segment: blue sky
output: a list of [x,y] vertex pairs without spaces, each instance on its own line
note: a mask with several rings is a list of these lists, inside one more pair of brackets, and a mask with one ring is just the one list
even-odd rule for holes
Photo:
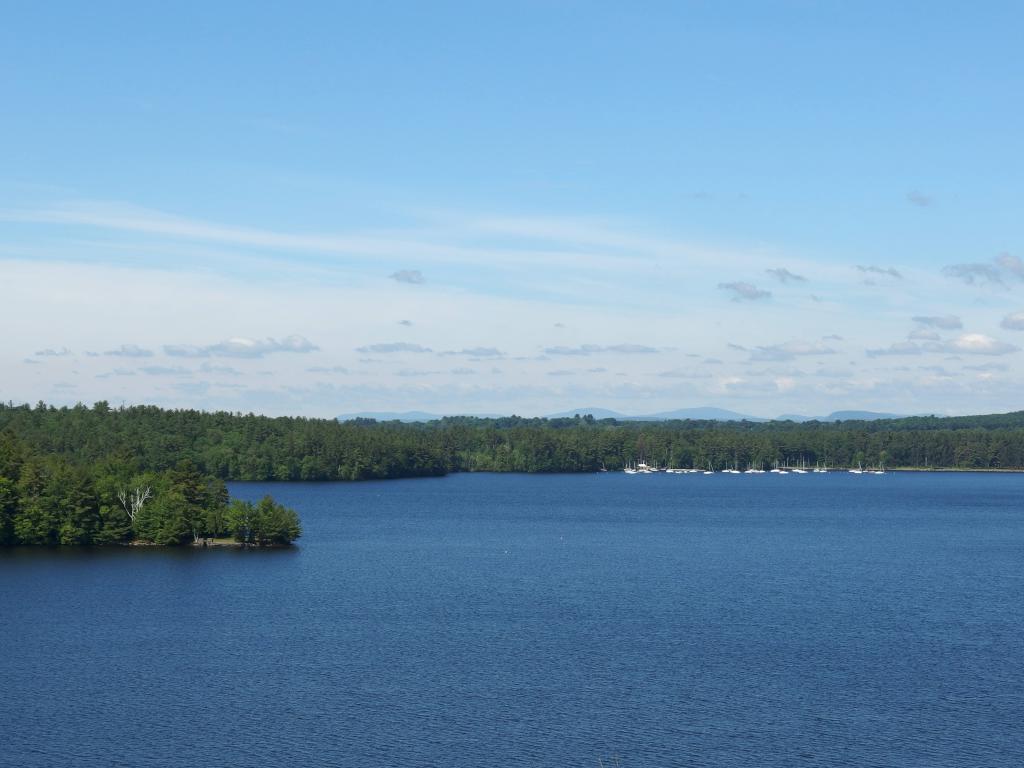
[[596,405],[633,413],[712,404],[758,415],[857,408],[904,412],[963,413],[1017,409],[1024,370],[1024,238],[1019,189],[1024,173],[1024,61],[1017,38],[1024,10],[1015,3],[584,3],[518,3],[142,4],[13,4],[0,31],[0,268],[4,283],[1,397],[18,401],[118,401],[317,415],[368,410],[541,413]]

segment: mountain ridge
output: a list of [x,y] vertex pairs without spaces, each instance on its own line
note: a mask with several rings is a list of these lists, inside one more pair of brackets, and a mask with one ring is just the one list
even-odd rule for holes
[[[813,417],[796,414],[783,414],[775,418],[760,417],[711,406],[703,406],[657,412],[649,414],[629,415],[606,408],[592,407],[573,409],[547,414],[539,418],[554,419],[591,415],[595,420],[612,419],[619,421],[660,421],[683,420],[718,421],[746,421],[760,423],[775,421],[791,421],[800,423],[814,421],[824,422],[841,421],[869,421],[906,418],[906,415],[862,410],[846,410],[834,411],[826,416]],[[398,421],[408,423],[436,421],[447,417],[460,416],[479,418],[503,418],[502,414],[487,413],[473,414],[437,414],[424,411],[413,410],[403,412],[371,411],[343,414],[336,417],[339,422],[357,419],[372,419],[378,421]]]

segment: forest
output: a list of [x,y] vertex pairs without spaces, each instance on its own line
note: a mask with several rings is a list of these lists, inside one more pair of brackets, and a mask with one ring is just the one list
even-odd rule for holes
[[31,439],[24,439],[16,426],[0,426],[0,546],[25,545],[96,545],[129,544],[165,545],[204,544],[211,540],[227,540],[242,546],[260,547],[289,544],[302,534],[297,514],[267,496],[256,504],[238,499],[230,500],[224,480],[202,470],[184,455],[154,467],[124,452],[104,451],[79,431],[80,444],[65,441],[59,450]]
[[302,533],[297,514],[267,497],[257,504],[229,499],[225,481],[344,481],[445,475],[454,472],[480,471],[536,473],[614,471],[640,461],[666,466],[721,469],[782,465],[993,470],[1024,470],[1024,412],[960,417],[919,417],[873,421],[812,422],[620,421],[580,416],[559,419],[454,417],[423,423],[330,420],[136,406],[115,408],[102,401],[91,406],[55,407],[41,402],[35,405],[0,404],[0,545],[185,544],[227,538],[249,546],[288,544]]
[[211,489],[220,481],[360,480],[441,475],[467,471],[524,472],[576,472],[613,471],[640,460],[664,466],[712,468],[806,464],[831,467],[882,466],[889,468],[983,469],[1024,469],[1024,412],[960,417],[919,417],[873,421],[811,422],[623,421],[594,419],[589,416],[561,419],[452,417],[424,423],[353,421],[164,409],[152,406],[112,407],[102,401],[90,406],[0,405],[0,433],[43,462],[57,462],[64,472],[117,468],[112,486],[125,485],[133,474],[154,473],[152,485],[181,483],[180,473],[196,472]]

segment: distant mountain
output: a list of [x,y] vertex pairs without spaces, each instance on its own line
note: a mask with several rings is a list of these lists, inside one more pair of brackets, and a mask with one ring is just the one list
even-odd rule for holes
[[644,420],[707,420],[730,421],[741,421],[764,422],[769,420],[728,410],[712,407],[698,407],[696,408],[687,408],[664,412],[660,412],[647,417],[635,417]]
[[781,421],[807,422],[812,421],[828,422],[839,421],[868,421],[906,418],[906,415],[868,411],[850,410],[834,411],[827,416],[815,417],[809,417],[796,414],[783,414],[774,420]]
[[[611,419],[622,421],[661,421],[676,420],[745,421],[755,422],[780,421],[804,422],[813,421],[829,422],[838,421],[867,421],[906,418],[902,415],[858,410],[834,411],[827,416],[811,417],[795,414],[784,414],[775,419],[767,419],[715,407],[696,407],[679,409],[644,415],[627,415],[605,408],[580,408],[547,415],[547,419],[571,418],[578,414],[582,417],[589,414],[596,420]],[[463,415],[485,418],[501,418],[501,414],[437,414],[419,411],[402,412],[363,412],[341,415],[337,417],[340,422],[360,418],[380,421],[423,422],[439,420],[446,416]]]
[[[357,419],[372,419],[378,421],[399,421],[408,423],[415,422],[425,422],[439,420],[446,416],[418,411],[409,411],[407,412],[363,412],[340,415],[336,417],[338,421],[347,421]],[[482,418],[501,418],[496,414],[468,414]]]
[[581,416],[589,414],[598,419],[612,418],[622,421],[701,420],[736,421],[745,420],[759,422],[764,422],[769,420],[714,407],[696,407],[636,416],[625,415],[605,408],[582,408],[549,415],[545,418],[570,418],[577,414]]

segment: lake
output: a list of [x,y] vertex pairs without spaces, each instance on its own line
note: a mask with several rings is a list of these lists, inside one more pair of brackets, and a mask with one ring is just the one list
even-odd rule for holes
[[477,475],[354,484],[231,484],[233,495],[254,500],[268,492],[301,513],[305,533],[296,548],[272,551],[210,551],[137,549],[0,552],[0,766],[53,766],[501,766],[699,766],[1021,766],[1024,758],[1024,475],[911,473],[876,476],[839,474],[778,476]]

